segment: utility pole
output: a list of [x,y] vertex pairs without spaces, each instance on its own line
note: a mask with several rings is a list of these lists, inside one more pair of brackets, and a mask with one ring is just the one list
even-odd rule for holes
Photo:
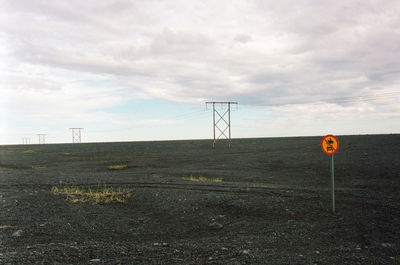
[[23,137],[22,140],[22,144],[25,145],[30,144],[30,138],[26,137]]
[[45,144],[45,136],[48,134],[37,134],[39,138],[39,144]]
[[[230,113],[231,109],[231,105],[234,104],[237,106],[238,102],[206,102],[206,106],[208,106],[208,104],[212,104],[213,108],[213,148],[217,147],[216,146],[216,141],[222,136],[223,136],[227,139],[229,143],[229,147],[232,147],[231,134],[231,117]],[[216,108],[216,104],[221,106],[221,114]],[[223,109],[224,111],[224,106],[228,106],[226,111],[222,113]],[[217,113],[218,118],[217,122],[216,120],[216,115]],[[226,133],[227,129],[228,131],[228,136]]]
[[71,131],[72,129],[72,141],[73,145],[75,143],[81,143],[81,130],[85,129],[83,128],[70,128]]

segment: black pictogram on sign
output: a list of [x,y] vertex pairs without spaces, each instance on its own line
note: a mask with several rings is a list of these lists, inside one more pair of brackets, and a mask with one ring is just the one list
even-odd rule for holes
[[321,143],[321,147],[324,153],[329,154],[327,155],[332,155],[336,153],[338,151],[339,143],[338,139],[335,136],[331,135],[327,135],[322,139]]

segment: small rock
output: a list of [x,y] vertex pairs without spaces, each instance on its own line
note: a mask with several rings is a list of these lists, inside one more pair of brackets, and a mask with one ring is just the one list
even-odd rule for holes
[[91,259],[90,262],[100,262],[100,259],[96,258],[97,259]]
[[248,255],[250,252],[249,250],[242,250],[241,253],[244,254]]
[[314,253],[319,254],[320,254],[320,250],[319,252],[318,250]]
[[209,224],[209,227],[216,230],[219,230],[223,228],[223,225],[217,222],[213,222]]
[[392,244],[390,243],[382,243],[381,245],[386,248],[392,247]]
[[22,236],[23,232],[22,230],[18,230],[16,231],[11,235],[14,237],[18,237]]

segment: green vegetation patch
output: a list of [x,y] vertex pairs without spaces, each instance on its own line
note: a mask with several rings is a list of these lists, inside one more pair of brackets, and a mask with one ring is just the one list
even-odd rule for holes
[[72,203],[87,203],[98,204],[121,203],[125,203],[128,199],[132,197],[132,195],[128,189],[120,189],[116,190],[109,187],[105,187],[101,189],[93,190],[91,188],[79,187],[61,187],[53,186],[51,190],[54,195],[66,195],[66,200]]
[[188,177],[183,177],[184,180],[192,181],[197,182],[221,182],[224,180],[221,178],[207,178],[202,176],[196,177],[195,177],[191,175]]
[[126,164],[121,164],[119,165],[112,165],[108,166],[108,169],[111,170],[121,170],[127,168],[128,165]]
[[34,150],[25,150],[24,152],[23,150],[23,154],[32,154],[37,152]]

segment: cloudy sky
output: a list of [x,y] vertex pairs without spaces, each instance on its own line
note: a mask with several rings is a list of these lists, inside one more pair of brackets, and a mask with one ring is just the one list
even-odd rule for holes
[[38,133],[47,134],[46,142],[71,142],[71,127],[83,127],[83,142],[212,138],[212,111],[204,105],[206,101],[236,101],[240,104],[232,110],[232,137],[266,137],[303,135],[400,133],[400,0],[359,1],[297,0],[288,1],[244,0],[196,0],[96,0],[90,1],[0,0],[0,144],[20,144],[22,137],[30,137],[32,143],[38,143]]

